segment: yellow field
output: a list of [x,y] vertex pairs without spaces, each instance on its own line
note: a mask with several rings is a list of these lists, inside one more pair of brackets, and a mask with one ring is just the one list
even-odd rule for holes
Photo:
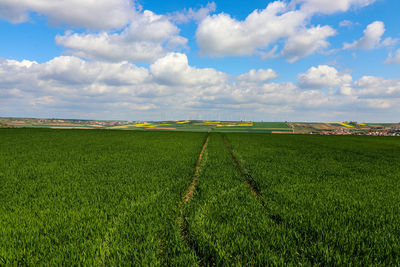
[[344,123],[340,123],[338,124],[342,125],[346,127],[353,128],[354,126]]
[[329,122],[326,124],[337,124],[350,128],[354,128],[354,126],[344,123],[340,122]]
[[138,124],[132,125],[136,127],[141,127],[149,125],[151,125],[151,123],[144,123],[142,124]]
[[219,121],[203,121],[203,123],[216,124],[222,123]]
[[142,127],[150,128],[162,126],[169,126],[172,124],[155,124],[151,125],[146,125]]

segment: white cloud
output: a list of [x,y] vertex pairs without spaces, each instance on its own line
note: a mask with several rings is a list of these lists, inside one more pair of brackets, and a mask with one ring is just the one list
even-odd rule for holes
[[335,35],[336,31],[327,25],[322,27],[319,26],[306,29],[296,34],[291,36],[287,41],[282,51],[282,56],[287,57],[289,62],[294,62],[301,58],[311,55],[317,51],[321,51],[329,46],[329,44],[326,40],[327,38]]
[[265,69],[267,70],[261,69],[257,70],[253,69],[247,73],[239,75],[237,78],[239,81],[252,82],[264,82],[275,79],[279,76],[277,74],[274,70],[270,69]]
[[[357,108],[361,109],[365,109],[364,107],[374,110],[378,109],[391,111],[392,113],[385,114],[389,116],[392,114],[396,114],[396,112],[400,111],[399,101],[400,99],[400,79],[385,79],[381,77],[369,76],[364,76],[352,84],[346,84],[339,90],[339,94],[353,98],[353,105]],[[386,118],[382,116],[381,120],[386,120]]]
[[394,55],[390,54],[389,55],[387,59],[385,61],[386,64],[400,64],[400,49],[398,49],[395,53]]
[[64,85],[87,85],[95,83],[99,83],[107,85],[115,85],[119,86],[141,84],[145,83],[149,76],[148,70],[144,68],[140,68],[127,62],[109,63],[95,61],[91,62],[85,61],[76,57],[64,56],[62,57],[58,57],[45,63],[35,65],[38,73],[38,77],[43,80],[52,80]]
[[348,20],[344,20],[340,22],[339,25],[341,27],[351,28],[355,25],[359,25],[359,23],[355,23],[352,21]]
[[359,96],[365,98],[390,98],[394,99],[395,98],[400,99],[400,79],[385,79],[381,77],[368,76],[364,76],[354,83],[354,88],[358,89],[356,93]]
[[[30,11],[47,16],[50,22],[94,31],[88,31],[81,33],[75,33],[69,30],[63,35],[56,35],[56,43],[66,48],[66,53],[89,59],[103,60],[116,62],[125,60],[150,63],[172,51],[179,50],[186,47],[187,39],[179,35],[180,29],[172,22],[170,17],[163,15],[158,15],[150,11],[141,11],[141,7],[136,8],[134,0],[101,0],[97,1],[79,0],[23,0],[19,1],[9,0],[0,0],[0,16],[16,23],[29,20]],[[215,7],[215,3],[211,3],[204,8],[197,10],[190,9],[185,16],[192,19],[200,19],[210,13]]]
[[196,38],[202,54],[215,57],[234,56],[259,55],[264,59],[276,57],[278,48],[277,44],[283,40],[287,40],[286,47],[281,51],[280,55],[289,56],[289,61],[293,62],[300,58],[310,55],[329,46],[329,44],[326,39],[331,36],[335,35],[336,31],[329,26],[315,26],[309,25],[312,17],[316,14],[329,14],[347,11],[351,8],[360,8],[371,4],[376,0],[339,0],[335,1],[327,0],[293,0],[289,2],[281,1],[272,1],[264,10],[256,10],[249,14],[245,20],[241,21],[230,16],[229,14],[221,13],[207,17],[201,21],[196,32]]
[[43,97],[39,97],[34,100],[31,101],[31,103],[33,106],[38,105],[51,105],[56,103],[56,101],[55,101],[53,96],[41,96]]
[[29,12],[35,12],[39,14],[48,16],[50,23],[66,24],[74,27],[96,29],[110,29],[114,28],[118,29],[129,23],[135,15],[136,11],[133,1],[128,0],[46,0],[0,0],[0,16],[14,23],[21,23],[29,20]]
[[348,11],[351,7],[358,8],[367,6],[375,2],[377,0],[333,0],[335,1],[329,0],[294,0],[293,2],[302,4],[301,8],[304,12],[313,13],[331,14],[339,12],[343,12]]
[[300,74],[297,76],[301,88],[315,89],[319,89],[323,88],[341,86],[339,85],[347,84],[351,83],[352,77],[348,74],[342,74],[338,72],[335,68],[325,65],[320,65],[317,67],[311,67],[306,73]]
[[205,18],[199,25],[196,34],[197,42],[203,54],[214,56],[243,55],[251,55],[260,50],[268,48],[268,46],[282,38],[290,36],[296,33],[297,28],[304,22],[306,16],[302,13],[297,11],[290,11],[288,6],[283,2],[276,1],[271,3],[263,10],[256,10],[249,15],[244,21],[239,21],[233,18],[229,14],[222,13]]
[[345,84],[339,89],[338,93],[346,96],[353,96],[354,94],[354,90],[351,84]]
[[382,38],[382,37],[385,32],[385,27],[383,22],[381,21],[376,21],[368,25],[364,31],[364,35],[358,40],[357,40],[350,44],[345,42],[343,48],[346,49],[355,49],[370,50],[378,48],[384,46],[392,45],[397,41],[391,38],[387,38],[381,42]]
[[[199,118],[199,114],[222,114],[220,119],[238,119],[243,113],[248,114],[250,118],[265,119],[272,118],[281,120],[292,119],[323,119],[315,115],[323,111],[331,117],[333,111],[350,116],[357,110],[368,108],[372,112],[380,109],[386,115],[390,116],[390,110],[399,110],[400,88],[400,80],[388,80],[378,77],[366,76],[352,84],[351,75],[339,73],[334,67],[320,66],[311,68],[305,73],[299,75],[299,84],[310,90],[304,90],[298,85],[288,82],[274,83],[270,81],[278,76],[273,69],[252,70],[242,75],[234,76],[208,68],[191,67],[185,54],[170,53],[154,62],[149,68],[138,67],[128,62],[113,63],[94,61],[88,61],[72,56],[58,57],[41,64],[29,61],[0,60],[0,106],[3,116],[34,116],[114,119],[162,119],[163,114],[170,114],[163,119],[170,119],[175,117],[186,118]],[[318,90],[324,87],[338,87],[336,90]]]
[[207,68],[203,69],[199,69],[191,67],[189,65],[187,57],[185,54],[177,53],[171,53],[160,59],[150,66],[151,73],[159,83],[168,85],[191,86],[210,86],[222,82],[226,79],[226,75],[213,69]]
[[366,103],[368,107],[382,109],[388,109],[392,107],[392,101],[385,99],[366,99],[365,102]]
[[74,55],[90,59],[100,59],[110,61],[116,61],[129,60],[139,62],[150,62],[166,54],[168,50],[186,45],[187,40],[179,35],[179,30],[175,25],[170,22],[166,16],[157,15],[150,11],[145,11],[137,16],[134,21],[120,33],[110,33],[106,32],[96,33],[86,33],[80,34],[68,32],[64,36],[56,35],[56,43],[65,47]]
[[215,12],[216,8],[216,3],[214,2],[210,2],[204,7],[202,7],[198,9],[194,9],[192,8],[186,9],[182,12],[174,12],[170,19],[178,23],[186,23],[192,20],[199,22],[209,15],[210,13]]

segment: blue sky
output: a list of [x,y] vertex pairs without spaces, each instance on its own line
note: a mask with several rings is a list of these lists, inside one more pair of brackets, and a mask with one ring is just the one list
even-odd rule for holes
[[400,36],[398,12],[400,8],[400,0],[305,0],[233,2],[229,1],[186,1],[112,0],[87,1],[83,0],[24,0],[18,1],[0,0],[0,116],[143,120],[192,119],[208,119],[282,121],[398,121],[400,109]]

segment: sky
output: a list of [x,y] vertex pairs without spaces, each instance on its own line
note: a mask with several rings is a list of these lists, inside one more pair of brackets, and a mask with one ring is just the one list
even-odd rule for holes
[[121,120],[181,120],[185,119],[274,121],[317,121],[400,122],[400,0],[323,0],[239,1],[217,0],[213,1],[177,0],[0,0],[0,117],[22,117]]

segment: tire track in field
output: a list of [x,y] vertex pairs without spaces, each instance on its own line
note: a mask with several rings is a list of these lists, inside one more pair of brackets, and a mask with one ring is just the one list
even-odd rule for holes
[[[307,238],[307,234],[309,236],[311,231],[312,235],[317,237],[318,233],[312,228],[308,229],[307,233],[304,233],[304,230],[298,227],[288,225],[286,221],[278,214],[274,214],[274,213],[268,205],[260,191],[255,181],[252,177],[249,171],[243,166],[241,166],[238,160],[234,154],[228,140],[224,134],[223,136],[224,142],[234,164],[240,173],[242,177],[251,190],[252,193],[260,204],[261,208],[265,211],[267,215],[276,225],[278,227],[283,229],[295,231],[299,236],[301,236],[300,240]],[[301,263],[305,257],[309,257],[304,250],[297,250],[298,262]],[[313,261],[313,258],[309,258],[309,260]]]
[[257,186],[254,180],[251,176],[248,171],[241,167],[238,160],[237,159],[234,155],[232,151],[231,147],[226,137],[227,136],[223,136],[223,139],[226,147],[231,157],[233,163],[238,170],[248,186],[249,186],[253,195],[260,197],[261,195],[260,191]]
[[180,213],[178,219],[179,230],[181,237],[187,244],[196,254],[202,265],[205,262],[204,257],[200,251],[198,244],[195,243],[193,239],[190,238],[189,230],[189,226],[184,216],[184,212],[186,204],[190,201],[195,189],[197,182],[203,156],[208,144],[210,138],[210,134],[208,134],[198,158],[196,163],[195,172],[193,176],[193,180],[181,204]]
[[252,194],[256,197],[257,200],[268,215],[268,217],[272,220],[279,226],[282,222],[282,218],[278,215],[273,214],[267,204],[263,198],[261,193],[255,181],[248,170],[242,166],[240,164],[238,160],[235,156],[229,143],[225,135],[223,135],[223,139],[226,147],[231,157],[233,163],[240,173],[242,177],[250,189]]
[[196,163],[195,173],[193,177],[193,181],[185,197],[185,198],[184,202],[187,203],[190,199],[192,195],[194,192],[196,184],[198,180],[198,174],[200,170],[201,161],[204,153],[209,141],[209,136],[211,135],[208,135],[206,140],[203,145],[202,149],[199,155],[199,157]]

